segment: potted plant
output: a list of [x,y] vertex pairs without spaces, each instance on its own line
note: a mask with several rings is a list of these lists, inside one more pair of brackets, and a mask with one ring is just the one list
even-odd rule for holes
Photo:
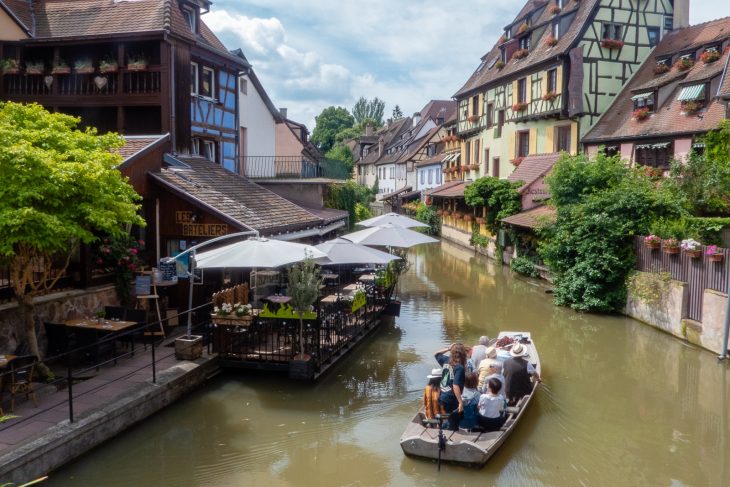
[[43,74],[45,67],[43,61],[33,60],[35,61],[26,61],[26,74],[33,75],[39,75]]
[[693,114],[697,112],[702,108],[702,104],[696,101],[695,101],[689,100],[691,101],[686,101],[682,102],[681,107],[683,111],[687,114]]
[[657,236],[652,234],[644,238],[644,242],[645,246],[646,247],[653,250],[655,249],[659,249],[661,245],[661,238]]
[[471,123],[475,123],[478,121],[479,117],[480,116],[473,114],[475,115],[471,115],[466,119]]
[[604,39],[601,41],[601,45],[604,49],[605,48],[613,50],[616,49],[621,49],[624,45],[623,41],[615,39]]
[[691,258],[699,258],[702,254],[701,243],[693,239],[684,239],[680,244],[680,248]]
[[663,251],[668,254],[678,254],[680,250],[679,246],[679,242],[674,238],[669,238],[662,241],[663,246]]
[[512,58],[513,59],[520,59],[525,58],[529,54],[529,50],[527,49],[518,49],[513,53]]
[[525,22],[523,22],[518,29],[518,33],[521,34],[527,31],[529,27],[527,23]]
[[501,60],[500,60],[495,63],[494,67],[499,70],[503,69],[505,66],[505,62]]
[[518,167],[521,163],[523,161],[524,157],[516,157],[513,159],[509,161],[516,167]]
[[481,225],[485,223],[485,221],[486,221],[484,217],[476,217],[476,222]]
[[549,91],[542,96],[542,100],[550,102],[554,101],[557,97],[558,96],[557,92],[553,91]]
[[557,46],[558,41],[553,35],[550,35],[546,38],[545,43],[548,47],[554,47],[556,44]]
[[92,62],[91,58],[87,57],[83,57],[78,59],[74,63],[74,69],[76,73],[81,74],[90,74],[94,72],[93,62]]
[[100,310],[95,313],[95,317],[97,321],[98,324],[100,325],[104,324],[105,318],[105,312],[104,310]]
[[663,74],[670,71],[671,67],[666,63],[657,63],[654,68],[654,74],[657,75]]
[[679,71],[685,71],[689,69],[694,65],[694,61],[690,58],[679,58],[675,64],[675,65]]
[[637,120],[640,121],[644,120],[649,117],[650,112],[648,108],[647,107],[643,107],[637,109],[632,112],[632,117]]
[[291,299],[290,305],[299,318],[299,329],[298,352],[290,362],[289,371],[290,377],[294,378],[311,379],[314,373],[314,365],[311,356],[307,354],[304,348],[304,323],[303,314],[311,309],[319,294],[319,288],[322,282],[319,270],[312,258],[308,257],[303,261],[297,263],[290,267],[289,271],[288,292]]
[[52,69],[51,74],[57,75],[66,74],[70,74],[71,69],[67,63],[63,59],[59,59],[54,62]]
[[724,254],[720,251],[716,245],[711,245],[707,247],[705,254],[708,255],[709,260],[713,262],[722,262],[724,258]]
[[130,71],[143,71],[147,69],[147,61],[143,55],[136,55],[134,56],[129,56],[127,63],[127,69]]
[[17,59],[11,58],[6,58],[1,60],[0,61],[0,69],[3,75],[18,74],[20,69],[19,63]]
[[556,15],[560,13],[561,12],[561,8],[559,6],[555,5],[554,5],[549,9],[549,13],[552,15]]
[[466,222],[471,222],[473,220],[473,216],[471,214],[467,214],[463,216],[463,220]]
[[525,102],[518,102],[513,104],[511,108],[513,112],[521,112],[525,110],[527,107],[529,105]]
[[100,73],[105,74],[110,73],[114,73],[118,72],[119,66],[117,60],[111,56],[107,56],[99,62],[99,69]]
[[703,63],[707,64],[712,63],[716,61],[721,57],[719,52],[714,50],[712,51],[706,51],[701,54],[700,59]]

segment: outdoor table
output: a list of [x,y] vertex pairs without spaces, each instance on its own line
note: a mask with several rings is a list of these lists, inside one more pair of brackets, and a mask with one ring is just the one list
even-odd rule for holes
[[274,304],[285,304],[290,302],[292,298],[290,296],[280,295],[272,295],[267,297],[263,298],[263,300]]
[[[95,361],[98,362],[99,350],[99,333],[119,333],[138,325],[138,323],[133,321],[113,320],[100,320],[92,318],[84,318],[80,319],[73,319],[62,322],[66,327],[74,329],[86,329],[91,330],[94,334],[94,340],[96,343],[95,352]],[[114,350],[114,355],[116,355],[116,349],[112,343]],[[133,346],[134,342],[132,340],[132,350],[134,350]]]
[[364,274],[358,278],[359,281],[364,282],[370,283],[374,282],[376,278],[376,274]]
[[339,300],[351,298],[351,296],[343,294],[332,294],[334,295],[329,295],[325,297],[320,300],[320,303],[325,304],[333,304],[337,302]]
[[2,369],[8,366],[10,362],[16,358],[18,356],[14,355],[11,355],[8,354],[4,355],[0,355],[0,369]]
[[322,274],[321,276],[323,280],[337,280],[339,276],[338,274],[332,273],[325,273],[327,274]]
[[362,289],[362,285],[357,283],[353,283],[352,284],[348,284],[348,285],[343,287],[343,291],[352,292]]

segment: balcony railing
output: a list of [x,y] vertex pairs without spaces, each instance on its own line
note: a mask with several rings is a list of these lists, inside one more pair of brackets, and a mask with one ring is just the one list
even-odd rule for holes
[[162,92],[162,76],[159,68],[154,68],[141,71],[134,71],[122,70],[117,73],[95,74],[80,74],[76,73],[64,74],[7,74],[2,76],[3,94],[11,96],[94,96],[98,95],[105,96],[125,94],[130,95],[143,95],[156,94]]
[[324,160],[318,163],[296,156],[249,156],[241,158],[242,174],[251,179],[308,179],[317,178],[340,179],[349,179],[350,175],[346,167],[339,161]]

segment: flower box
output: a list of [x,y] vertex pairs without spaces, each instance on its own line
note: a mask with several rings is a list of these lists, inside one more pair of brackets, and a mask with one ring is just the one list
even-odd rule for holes
[[663,249],[664,253],[669,254],[679,254],[680,250],[679,246],[672,246],[668,247],[666,245]]
[[44,65],[41,63],[27,63],[26,66],[26,74],[33,75],[40,75],[44,73]]
[[471,222],[473,220],[473,216],[468,214],[466,215],[464,215],[463,220],[466,222]]
[[101,74],[117,73],[119,69],[118,63],[114,62],[104,62],[102,61],[99,66],[99,70]]
[[551,102],[555,100],[556,99],[558,95],[557,93],[553,91],[549,91],[542,96],[542,100],[545,101]]
[[654,74],[657,75],[663,74],[670,71],[672,69],[671,68],[668,64],[664,63],[658,63],[654,68]]
[[513,54],[511,58],[514,59],[521,59],[527,57],[529,53],[529,49],[517,49]]
[[694,101],[686,101],[681,103],[681,109],[687,114],[693,114],[701,110],[702,106],[702,104],[698,102]]
[[551,35],[546,38],[545,43],[548,47],[554,47],[556,44],[557,46],[558,41],[554,36]]
[[94,73],[95,70],[94,70],[93,66],[84,66],[86,67],[82,67],[76,68],[74,69],[75,73],[80,74],[90,74]]
[[65,65],[57,65],[52,68],[51,74],[58,75],[64,75],[69,74],[71,73],[71,69],[69,66]]
[[601,41],[601,45],[603,48],[610,49],[621,49],[624,45],[623,41],[615,39],[604,39]]
[[250,315],[238,316],[232,313],[227,315],[215,314],[211,314],[211,319],[212,323],[216,325],[231,326],[246,326],[250,324],[254,316]]
[[129,62],[127,65],[127,70],[130,71],[143,71],[147,70],[147,63],[145,62]]
[[500,60],[496,62],[494,66],[497,70],[500,70],[504,68],[505,66],[505,62]]
[[510,160],[510,164],[511,163],[516,167],[518,167],[521,163],[523,161],[524,157],[515,157],[514,159]]
[[484,217],[476,217],[476,222],[481,225],[485,223],[485,221],[486,221]]
[[506,34],[505,36],[504,34],[499,38],[498,43],[501,44],[505,43],[507,40]]
[[709,254],[708,257],[709,261],[718,263],[723,262],[724,257],[724,253],[715,253],[713,254]]
[[528,25],[527,23],[522,23],[518,29],[518,33],[521,34],[527,31],[529,26]]
[[475,123],[478,121],[479,117],[478,115],[472,115],[467,118],[467,120],[471,123]]
[[632,117],[637,120],[640,121],[644,120],[649,117],[650,112],[648,108],[644,107],[633,110]]
[[720,59],[720,53],[716,51],[706,51],[701,54],[700,59],[703,63],[707,64],[712,63]]
[[661,245],[660,242],[650,241],[645,241],[645,247],[652,250],[659,249]]
[[675,64],[675,65],[679,71],[685,71],[689,69],[694,65],[694,61],[692,59],[686,58],[680,58]]
[[0,60],[0,69],[3,75],[9,75],[18,74],[20,70],[19,64],[17,60],[13,58],[8,58]]
[[511,108],[513,112],[521,112],[525,110],[527,107],[529,105],[525,102],[518,102],[513,104]]
[[471,164],[470,169],[473,170],[479,170],[480,168],[479,164],[478,164],[474,163],[476,164]]
[[685,250],[685,253],[691,258],[696,259],[694,258],[699,258],[702,254],[702,253],[701,249],[695,249],[691,250]]
[[444,211],[441,209],[440,209],[436,211],[436,213],[438,216],[442,216],[444,215]]
[[561,8],[559,6],[555,5],[549,9],[549,13],[553,15],[556,15],[560,13],[561,12]]

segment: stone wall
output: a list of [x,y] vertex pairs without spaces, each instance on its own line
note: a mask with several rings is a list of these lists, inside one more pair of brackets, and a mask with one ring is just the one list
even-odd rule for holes
[[[45,345],[44,321],[57,323],[70,319],[92,316],[107,305],[118,305],[119,303],[113,284],[89,289],[64,291],[35,298],[35,310],[36,332],[39,338],[39,345],[43,352]],[[12,302],[0,306],[0,354],[6,354],[13,353],[19,344],[17,336],[21,336],[17,330],[22,330],[22,324],[18,305]]]

